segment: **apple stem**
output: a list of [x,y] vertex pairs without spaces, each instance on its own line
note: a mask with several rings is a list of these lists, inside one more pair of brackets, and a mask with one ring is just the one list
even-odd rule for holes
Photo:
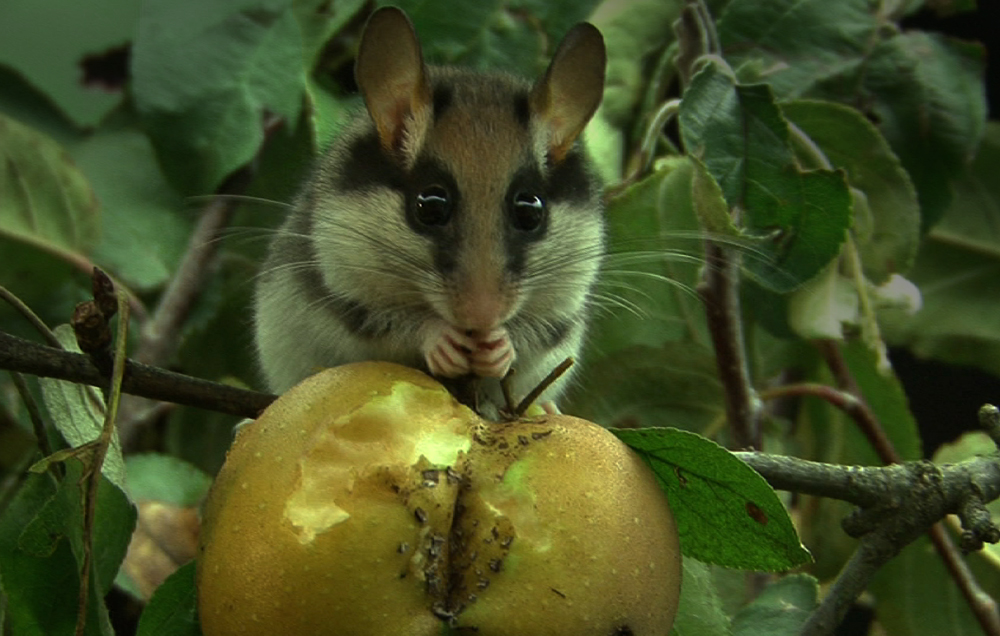
[[513,418],[520,418],[524,413],[537,399],[540,395],[560,377],[573,365],[575,361],[572,357],[568,357],[556,367],[531,391],[525,396],[513,411]]

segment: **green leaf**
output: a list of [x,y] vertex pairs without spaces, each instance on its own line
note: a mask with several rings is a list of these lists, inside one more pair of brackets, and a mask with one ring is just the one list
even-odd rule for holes
[[801,544],[785,508],[773,490],[759,474],[722,447],[698,435],[675,429],[613,429],[612,432],[628,444],[651,466],[662,488],[667,492],[677,524],[683,553],[699,560],[732,568],[767,571],[783,571],[810,561],[810,554]]
[[733,636],[796,636],[805,622],[818,605],[818,583],[814,577],[803,574],[794,574],[786,577],[766,587],[754,601],[740,610],[733,620]]
[[100,219],[97,200],[86,178],[73,163],[65,149],[50,138],[0,114],[0,235],[15,239],[51,253],[66,261],[83,260],[98,239]]
[[90,0],[84,3],[73,0],[49,0],[42,2],[31,0],[5,0],[0,5],[0,64],[14,69],[45,94],[79,128],[92,128],[122,102],[124,93],[121,89],[109,90],[97,84],[84,81],[83,64],[88,58],[99,57],[128,44],[134,33],[140,10],[140,0]]
[[915,259],[920,236],[920,210],[915,188],[902,165],[876,127],[857,110],[830,102],[800,100],[781,104],[782,113],[815,143],[834,167],[844,170],[850,185],[863,193],[865,216],[860,215],[860,207],[855,199],[854,235],[861,257],[865,275],[876,285],[885,282],[892,273],[907,273]]
[[[851,220],[851,199],[843,173],[826,170],[802,171],[798,169],[788,143],[788,128],[767,85],[741,86],[717,63],[710,63],[697,73],[683,97],[680,112],[681,133],[688,153],[700,159],[719,184],[730,208],[738,208],[743,215],[742,224],[750,235],[777,235],[776,240],[761,248],[772,252],[773,258],[764,266],[752,261],[747,264],[748,271],[763,285],[775,291],[787,292],[816,274],[838,254]],[[775,265],[782,275],[775,275]]]
[[137,108],[155,145],[162,167],[173,185],[185,193],[205,193],[216,188],[225,177],[252,159],[263,140],[264,113],[273,113],[291,123],[297,121],[305,79],[302,31],[289,0],[241,0],[231,3],[207,3],[196,0],[179,0],[145,5],[132,54],[133,92]]
[[739,236],[739,230],[733,221],[731,213],[720,186],[702,162],[696,158],[690,158],[695,168],[692,183],[692,199],[695,211],[702,227],[711,234],[729,237]]
[[872,111],[879,122],[880,128],[907,170],[918,191],[924,229],[929,228],[941,218],[950,203],[952,181],[964,171],[974,156],[985,130],[987,107],[983,80],[985,55],[982,47],[937,35],[909,30],[883,42],[875,49],[863,75],[864,97],[874,101]]
[[131,492],[136,500],[152,500],[170,503],[179,506],[193,507],[200,505],[211,484],[211,477],[194,466],[173,456],[151,453],[136,455],[130,455],[126,461]]
[[567,410],[606,424],[626,422],[649,426],[666,424],[700,432],[720,416],[721,395],[706,329],[702,304],[694,291],[704,260],[702,253],[706,232],[701,229],[692,206],[692,164],[687,158],[672,158],[660,162],[655,172],[610,201],[607,212],[609,253],[598,286],[597,309],[589,331],[584,365],[567,403]]
[[802,95],[818,82],[861,65],[870,49],[880,26],[879,7],[867,0],[840,0],[833,3],[823,0],[732,0],[721,15],[717,27],[719,39],[725,57],[735,69],[742,70],[741,78],[749,82],[768,82],[777,95],[784,98]]
[[968,173],[956,182],[956,196],[946,215],[927,237],[910,277],[922,292],[923,307],[912,316],[888,309],[880,314],[887,340],[893,344],[908,347],[917,355],[953,364],[974,366],[1000,376],[1000,325],[997,321],[996,283],[1000,278],[1000,182],[997,178],[996,166],[1000,164],[1000,123],[991,122],[980,150]]
[[690,557],[684,556],[683,563],[681,594],[677,613],[671,634],[678,636],[726,636],[732,633],[729,618],[723,610],[722,603],[709,566]]
[[[73,143],[78,137],[51,105],[10,72],[0,68],[0,109],[17,114],[18,121],[0,114],[0,252],[3,262],[0,272],[0,284],[13,292],[49,324],[64,322],[76,303],[91,297],[91,282],[80,273],[90,262],[88,257],[98,239],[101,221],[97,201],[84,175],[78,170],[58,142],[42,134],[42,129],[65,143]],[[5,303],[0,303],[0,321],[6,331],[25,337],[34,337],[34,330],[26,328],[24,320]],[[31,122],[30,128],[18,122]]]
[[101,206],[104,230],[92,256],[96,262],[138,292],[154,289],[166,283],[186,250],[194,219],[184,215],[184,199],[167,183],[157,163],[153,148],[147,136],[132,128],[110,129],[106,127],[69,148],[73,157],[92,184]]
[[195,585],[196,577],[196,563],[191,561],[174,572],[164,583],[159,586],[143,612],[138,627],[137,636],[200,636],[201,632],[197,617],[197,598]]

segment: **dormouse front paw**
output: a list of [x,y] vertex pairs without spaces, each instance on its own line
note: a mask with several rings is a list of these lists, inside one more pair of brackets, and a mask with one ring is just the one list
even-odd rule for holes
[[428,329],[421,345],[421,351],[428,369],[432,375],[444,377],[458,377],[469,373],[471,366],[469,356],[476,348],[476,344],[474,340],[445,321],[436,321]]
[[505,376],[510,368],[515,358],[515,352],[506,329],[501,327],[492,331],[484,337],[476,339],[471,356],[471,364],[473,372],[481,377],[496,377],[501,378]]

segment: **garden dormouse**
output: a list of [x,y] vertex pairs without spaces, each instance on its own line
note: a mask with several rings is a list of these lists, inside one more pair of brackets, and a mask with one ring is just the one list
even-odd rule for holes
[[[582,345],[593,288],[605,247],[600,184],[578,138],[602,99],[606,55],[602,36],[594,26],[580,23],[564,37],[544,75],[533,84],[509,75],[426,65],[414,29],[403,11],[386,6],[371,15],[362,37],[354,73],[367,109],[347,125],[317,165],[272,242],[256,288],[255,316],[258,357],[270,389],[281,393],[320,368],[361,360],[387,360],[423,369],[439,377],[479,376],[480,398],[500,405],[499,379],[513,366],[512,393],[518,401],[565,358],[577,355]],[[548,388],[541,401],[551,406],[567,384],[565,376]]]

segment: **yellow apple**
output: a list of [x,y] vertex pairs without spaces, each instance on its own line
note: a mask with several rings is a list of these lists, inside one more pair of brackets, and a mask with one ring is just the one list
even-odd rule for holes
[[205,505],[198,569],[199,616],[205,636],[292,634],[296,635],[435,636],[448,633],[484,636],[557,636],[668,635],[677,609],[681,569],[676,527],[665,497],[648,467],[624,444],[600,426],[574,417],[545,415],[507,423],[487,422],[453,399],[440,383],[417,371],[389,363],[360,363],[322,371],[283,395],[256,420],[241,429]]

